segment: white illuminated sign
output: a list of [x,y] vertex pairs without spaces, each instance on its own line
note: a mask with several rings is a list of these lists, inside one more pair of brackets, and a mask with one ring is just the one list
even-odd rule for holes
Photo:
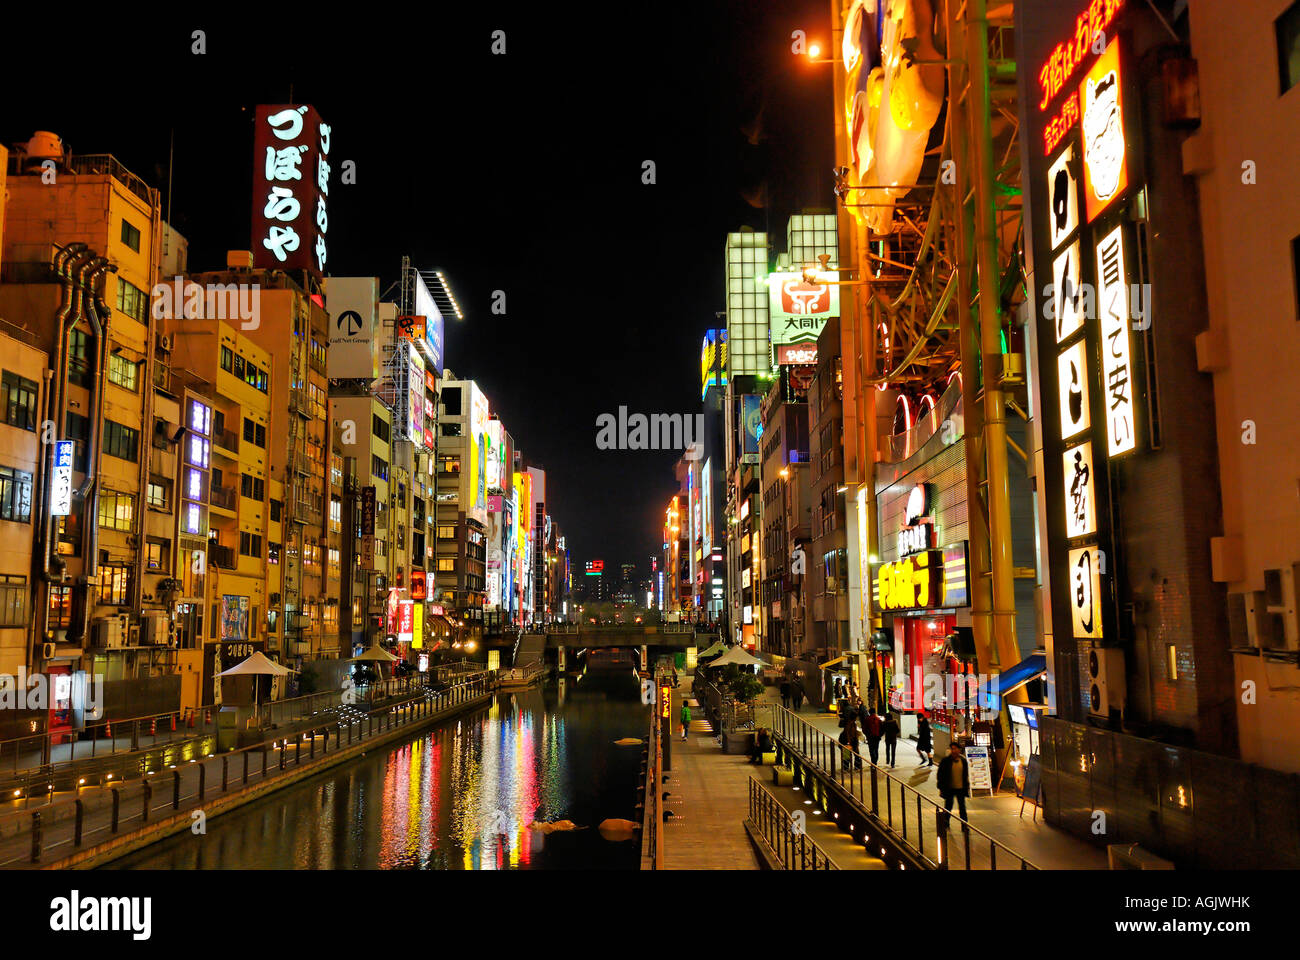
[[1092,444],[1090,440],[1078,446],[1068,449],[1063,453],[1063,481],[1067,537],[1074,538],[1088,535],[1096,532],[1095,481],[1092,452]]
[[74,452],[74,441],[57,441],[55,445],[55,463],[51,481],[51,514],[57,516],[68,516],[71,508],[72,488],[72,475]]
[[1051,249],[1056,250],[1078,226],[1078,184],[1074,159],[1074,144],[1069,144],[1052,164],[1048,173],[1048,187],[1051,204],[1049,213]]
[[1102,379],[1107,417],[1108,455],[1113,457],[1135,448],[1135,409],[1130,357],[1128,301],[1128,280],[1124,259],[1123,225],[1116,227],[1097,244],[1098,304],[1102,361]]
[[1090,425],[1089,388],[1086,342],[1081,340],[1058,356],[1058,377],[1061,425],[1061,438],[1067,440],[1088,429]]
[[1096,547],[1090,546],[1069,551],[1071,613],[1074,637],[1084,639],[1096,639],[1102,636],[1099,607],[1100,603],[1100,576],[1098,551]]
[[1054,259],[1052,277],[1052,302],[1048,306],[1054,316],[1058,343],[1082,327],[1086,316],[1087,306],[1083,289],[1080,259],[1081,247],[1080,242],[1076,240]]

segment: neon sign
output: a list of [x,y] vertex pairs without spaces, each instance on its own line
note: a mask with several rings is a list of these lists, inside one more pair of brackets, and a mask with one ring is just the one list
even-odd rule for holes
[[1042,96],[1038,105],[1039,111],[1046,111],[1052,100],[1057,96],[1080,66],[1094,44],[1097,33],[1106,31],[1123,5],[1125,0],[1091,0],[1087,8],[1077,16],[1074,33],[1070,38],[1057,44],[1039,69],[1038,78]]

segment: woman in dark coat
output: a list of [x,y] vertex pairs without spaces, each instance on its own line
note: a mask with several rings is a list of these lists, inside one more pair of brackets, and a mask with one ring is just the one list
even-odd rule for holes
[[929,722],[924,712],[921,712],[918,719],[917,752],[922,761],[918,766],[933,766],[931,732]]

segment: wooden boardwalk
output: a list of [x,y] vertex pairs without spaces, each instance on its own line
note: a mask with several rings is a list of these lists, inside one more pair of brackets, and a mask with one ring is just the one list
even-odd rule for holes
[[[761,866],[744,826],[748,810],[748,782],[752,772],[766,769],[749,764],[745,755],[724,755],[714,740],[701,708],[696,706],[689,689],[689,678],[683,676],[682,683],[673,694],[674,739],[671,749],[671,769],[660,789],[669,792],[664,808],[673,815],[666,819],[664,828],[664,858],[660,869],[681,870],[756,870]],[[692,705],[693,721],[685,743],[677,737],[677,724],[683,695]]]

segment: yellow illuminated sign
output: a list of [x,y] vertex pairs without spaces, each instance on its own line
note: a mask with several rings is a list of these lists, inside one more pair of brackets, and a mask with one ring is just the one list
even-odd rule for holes
[[669,719],[671,715],[671,688],[666,685],[661,685],[659,689],[660,693],[660,717],[663,719]]
[[935,607],[939,605],[939,589],[943,581],[942,551],[930,550],[895,561],[881,564],[877,572],[876,584],[879,608],[885,611]]

